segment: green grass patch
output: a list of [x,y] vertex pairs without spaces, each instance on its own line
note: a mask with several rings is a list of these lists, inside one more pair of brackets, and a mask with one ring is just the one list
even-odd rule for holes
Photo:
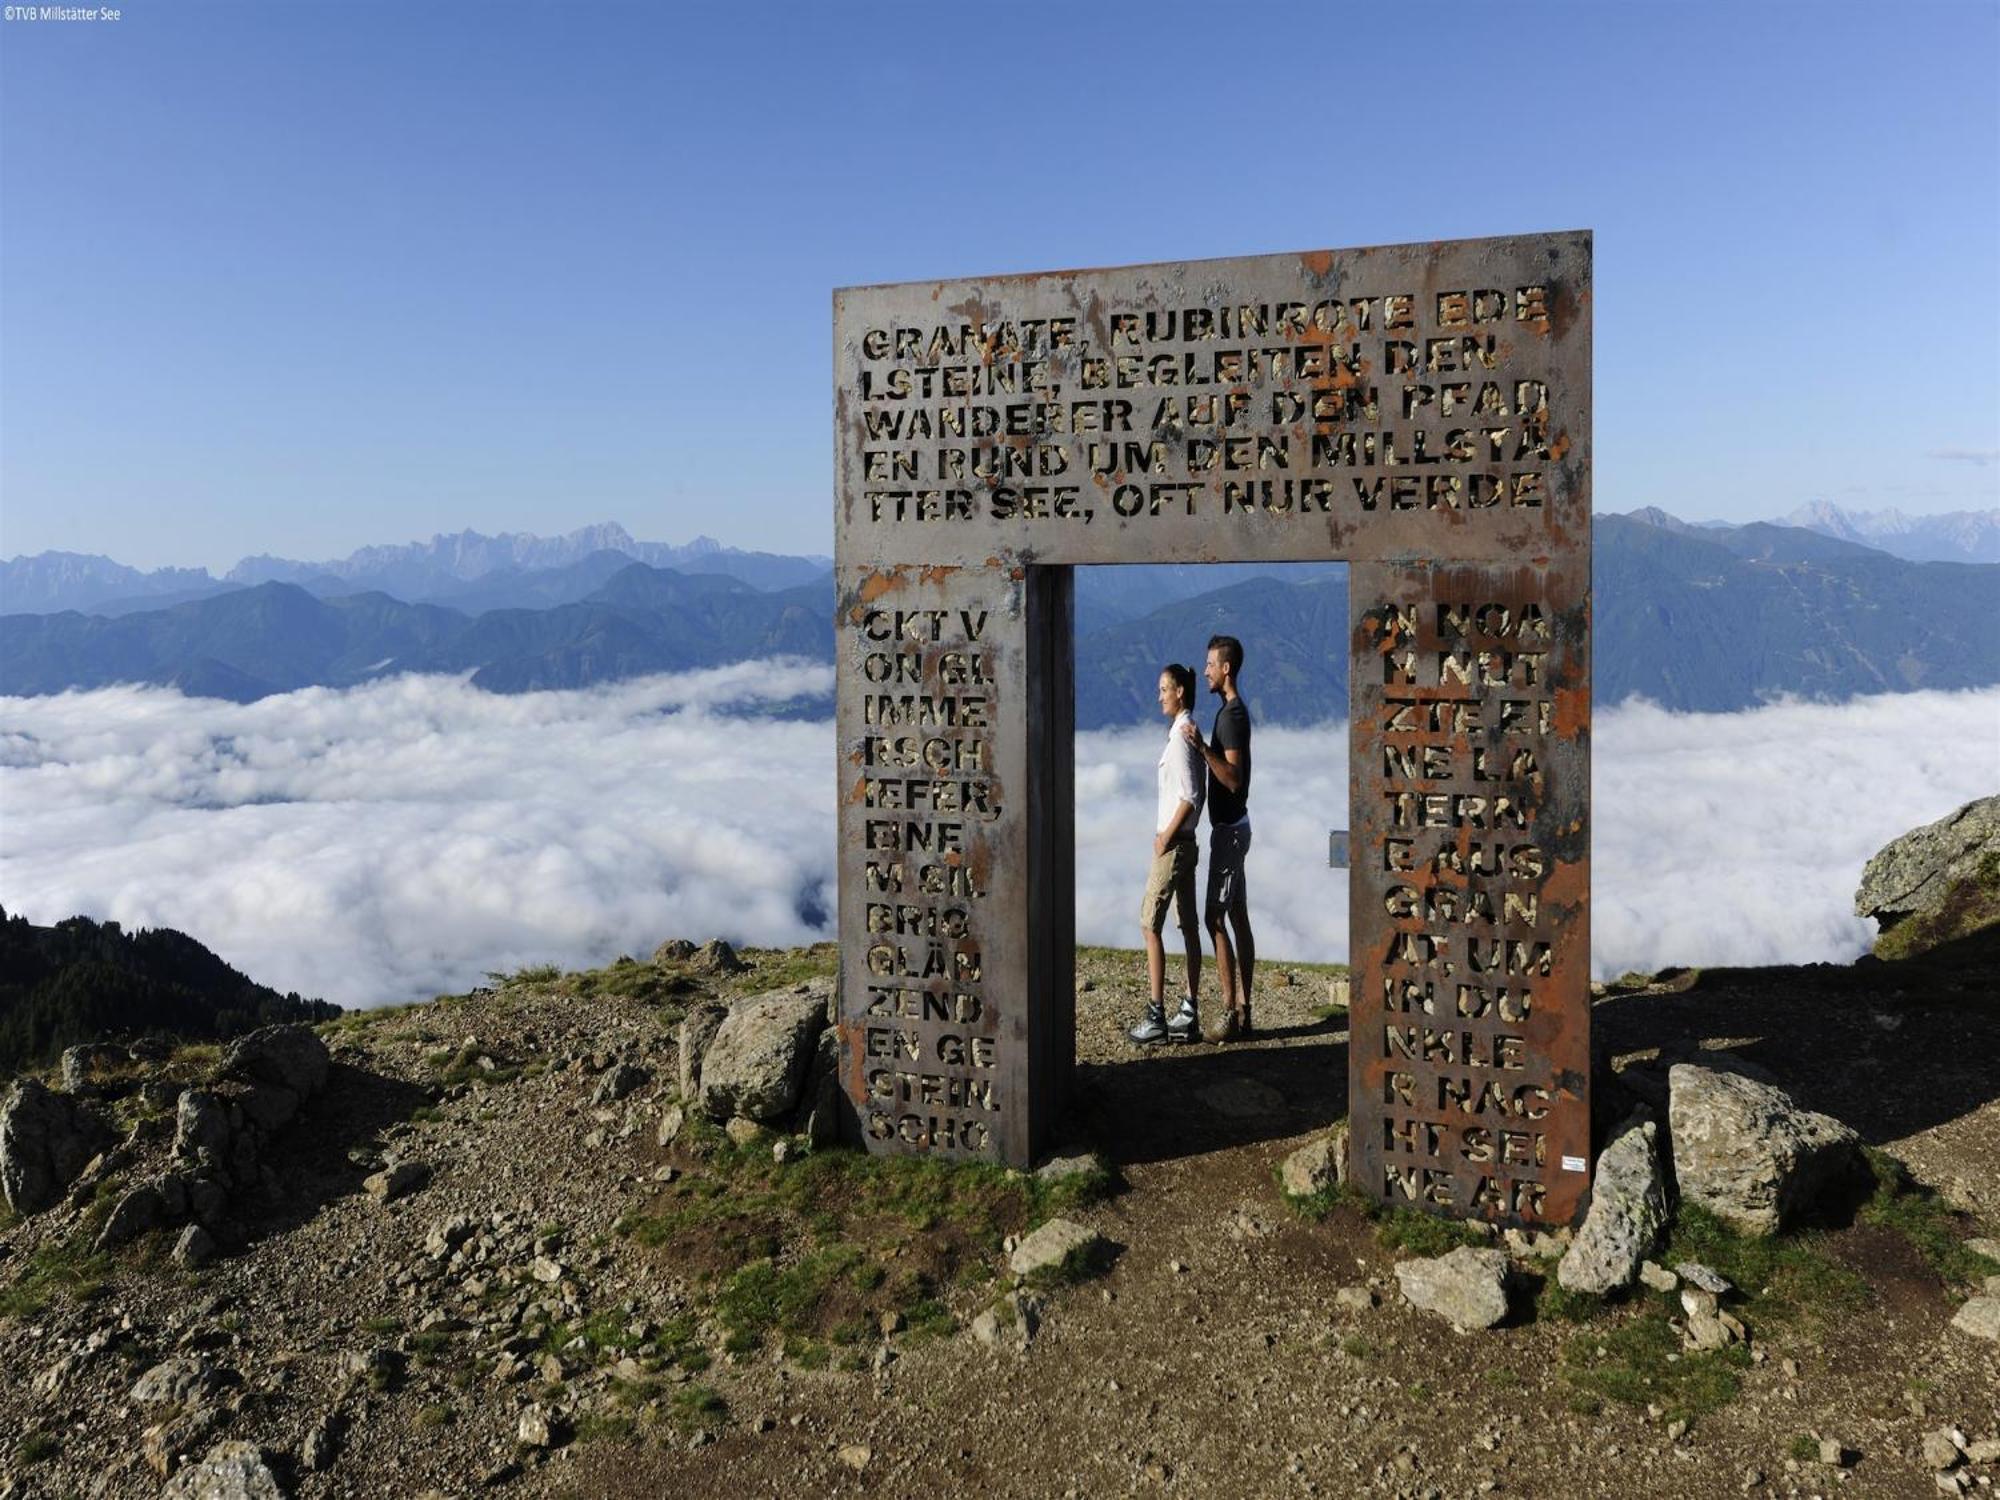
[[409,1121],[413,1123],[426,1124],[441,1123],[445,1118],[444,1112],[435,1105],[419,1105],[412,1109],[408,1117]]
[[1761,1237],[1739,1236],[1718,1218],[1698,1206],[1683,1204],[1675,1219],[1666,1251],[1659,1257],[1667,1266],[1690,1260],[1710,1266],[1736,1286],[1750,1315],[1787,1320],[1803,1318],[1822,1324],[1865,1308],[1872,1296],[1862,1276],[1836,1262],[1823,1248],[1823,1236],[1813,1232]]
[[731,993],[751,993],[791,986],[816,978],[834,978],[838,971],[838,946],[831,943],[820,943],[801,949],[771,949],[747,948],[739,950],[739,957],[750,966],[747,972],[733,977],[726,986]]
[[1506,1367],[1493,1367],[1483,1371],[1481,1377],[1484,1383],[1495,1390],[1509,1391],[1518,1389],[1523,1385],[1522,1377],[1513,1369]]
[[[34,1316],[60,1295],[79,1302],[92,1300],[101,1294],[114,1268],[112,1256],[90,1251],[104,1215],[86,1215],[82,1228],[65,1243],[42,1246],[31,1255],[21,1273],[0,1294],[0,1318],[24,1318]],[[102,1207],[108,1214],[108,1202],[93,1207]]]
[[1364,1359],[1372,1357],[1376,1351],[1372,1343],[1359,1335],[1348,1335],[1342,1339],[1340,1347],[1345,1354],[1356,1359]]
[[1534,1322],[1582,1324],[1594,1321],[1608,1309],[1604,1299],[1593,1294],[1573,1292],[1561,1286],[1555,1274],[1551,1273],[1543,1277],[1534,1300]]
[[623,957],[617,962],[603,968],[571,974],[564,979],[565,988],[583,999],[612,1000],[660,1007],[676,1014],[685,1008],[684,1000],[698,988],[686,975]]
[[1664,1300],[1656,1300],[1638,1316],[1615,1328],[1581,1333],[1570,1340],[1562,1355],[1563,1374],[1574,1395],[1642,1407],[1657,1404],[1664,1409],[1665,1421],[1694,1421],[1731,1402],[1741,1390],[1741,1373],[1751,1362],[1749,1346],[1740,1344],[1718,1351],[1682,1353],[1680,1335],[1670,1320]]
[[53,1434],[43,1431],[36,1431],[23,1438],[16,1450],[16,1461],[25,1468],[51,1459],[61,1451],[61,1441]]
[[410,1354],[421,1364],[428,1365],[438,1362],[452,1347],[453,1335],[440,1329],[431,1329],[411,1335],[407,1342]]
[[584,1415],[575,1423],[574,1440],[580,1444],[599,1442],[624,1443],[636,1437],[639,1430],[638,1420],[632,1413],[620,1411],[596,1411]]
[[1392,1251],[1401,1251],[1420,1258],[1435,1258],[1461,1246],[1487,1246],[1491,1240],[1470,1223],[1445,1219],[1408,1207],[1375,1207],[1376,1238],[1379,1244]]
[[1876,1181],[1876,1191],[1860,1211],[1862,1220],[1902,1235],[1945,1284],[1970,1287],[1979,1285],[1986,1276],[2000,1274],[2000,1262],[1967,1249],[1962,1233],[1968,1222],[1965,1216],[1943,1201],[1935,1192],[1913,1181],[1903,1163],[1884,1152],[1870,1148],[1865,1152]]
[[404,1325],[400,1318],[392,1316],[380,1316],[364,1320],[359,1326],[363,1332],[380,1337],[392,1337],[401,1333]]
[[523,967],[510,973],[503,971],[487,971],[485,978],[496,987],[543,985],[552,983],[562,976],[560,968],[555,963],[543,963]]
[[1788,1457],[1802,1463],[1817,1462],[1819,1455],[1819,1447],[1818,1440],[1809,1434],[1798,1434],[1792,1438],[1787,1451]]
[[719,1424],[727,1417],[728,1407],[722,1396],[712,1388],[698,1382],[677,1388],[670,1399],[668,1409],[675,1424],[686,1430]]
[[416,1426],[421,1430],[437,1430],[453,1424],[456,1419],[455,1411],[448,1405],[441,1403],[433,1403],[420,1407],[414,1418]]
[[[702,1165],[660,1192],[650,1192],[618,1221],[615,1232],[636,1244],[672,1249],[677,1265],[707,1285],[727,1351],[745,1354],[774,1341],[810,1362],[819,1346],[852,1347],[871,1341],[884,1314],[901,1314],[910,1337],[942,1337],[957,1327],[939,1289],[990,1283],[996,1277],[1004,1240],[1113,1192],[1114,1178],[1102,1168],[1049,1181],[989,1164],[914,1158],[877,1158],[847,1149],[819,1150],[775,1164],[767,1150],[738,1149],[703,1119],[691,1118],[687,1127]],[[1081,1258],[1037,1279],[1055,1283],[1085,1278],[1097,1268]],[[686,1366],[682,1351],[669,1356]]]

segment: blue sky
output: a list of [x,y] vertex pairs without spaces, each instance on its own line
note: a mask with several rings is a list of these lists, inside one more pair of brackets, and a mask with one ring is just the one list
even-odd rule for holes
[[0,552],[101,551],[137,565],[227,565],[248,552],[316,557],[463,528],[552,532],[614,518],[645,538],[831,550],[830,289],[847,284],[1584,227],[1597,232],[1596,497],[1607,511],[1654,503],[1691,517],[1763,518],[1812,500],[1922,512],[2000,505],[2000,4],[1499,6],[518,4],[510,0],[128,0],[118,21],[0,24]]

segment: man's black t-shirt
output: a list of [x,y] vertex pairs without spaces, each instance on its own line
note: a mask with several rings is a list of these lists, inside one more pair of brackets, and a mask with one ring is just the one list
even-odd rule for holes
[[1210,740],[1210,749],[1219,758],[1225,758],[1226,750],[1235,749],[1241,753],[1241,791],[1230,791],[1210,769],[1207,790],[1208,815],[1212,826],[1222,826],[1238,822],[1246,815],[1251,776],[1251,722],[1247,708],[1240,696],[1233,700],[1227,700],[1217,712]]

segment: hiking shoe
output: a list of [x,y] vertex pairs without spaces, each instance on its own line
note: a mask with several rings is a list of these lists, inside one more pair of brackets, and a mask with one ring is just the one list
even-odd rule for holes
[[1166,1040],[1168,1036],[1167,1020],[1162,1004],[1152,1002],[1147,1008],[1140,1022],[1128,1030],[1128,1039],[1135,1044],[1150,1046]]
[[1191,997],[1184,997],[1176,1012],[1165,1024],[1165,1030],[1168,1040],[1175,1043],[1186,1043],[1199,1039],[1201,1032],[1196,1004]]
[[1236,1011],[1223,1010],[1215,1022],[1202,1033],[1206,1040],[1212,1043],[1222,1044],[1239,1040],[1242,1034]]

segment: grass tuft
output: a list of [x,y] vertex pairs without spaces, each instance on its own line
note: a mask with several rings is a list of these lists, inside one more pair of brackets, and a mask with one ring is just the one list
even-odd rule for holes
[[1915,1182],[1902,1162],[1884,1152],[1869,1147],[1865,1154],[1876,1181],[1876,1191],[1861,1210],[1862,1220],[1902,1235],[1946,1285],[1976,1287],[1986,1276],[2000,1274],[2000,1263],[1966,1248],[1961,1232],[1968,1224],[1967,1217],[1950,1207],[1933,1191]]

